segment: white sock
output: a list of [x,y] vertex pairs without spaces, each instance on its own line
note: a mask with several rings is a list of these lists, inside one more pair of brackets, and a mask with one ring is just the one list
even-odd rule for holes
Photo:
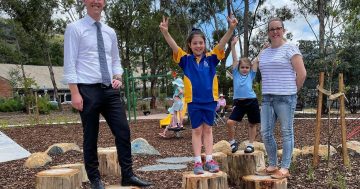
[[230,145],[234,144],[236,142],[235,139],[233,139],[229,141]]
[[206,162],[208,162],[212,160],[212,158],[213,160],[212,155],[206,155]]
[[195,163],[201,162],[199,163],[203,162],[201,160],[201,156],[195,156],[194,159]]

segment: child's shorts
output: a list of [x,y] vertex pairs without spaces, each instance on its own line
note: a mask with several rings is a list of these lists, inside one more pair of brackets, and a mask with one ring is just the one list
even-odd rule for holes
[[175,100],[173,103],[172,108],[171,106],[168,110],[170,114],[174,114],[174,111],[181,111],[183,108],[183,103],[181,99],[179,100]]
[[260,112],[259,108],[258,101],[255,97],[254,99],[245,99],[241,100],[237,99],[234,100],[234,104],[235,106],[229,118],[231,120],[237,121],[240,122],[243,118],[246,113],[248,118],[249,123],[253,124],[260,123]]
[[198,103],[194,102],[188,103],[188,112],[190,119],[192,127],[192,129],[194,129],[198,128],[201,124],[205,123],[210,126],[212,126],[214,123],[215,113],[215,109],[217,105],[217,103],[215,100],[214,102],[204,103]]

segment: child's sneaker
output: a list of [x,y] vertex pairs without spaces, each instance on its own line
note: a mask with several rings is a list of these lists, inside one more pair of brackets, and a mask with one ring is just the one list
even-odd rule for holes
[[232,153],[235,153],[238,149],[238,143],[235,141],[232,145],[231,143],[231,147]]
[[219,170],[219,166],[217,162],[213,160],[210,161],[205,163],[205,169],[210,172],[213,173],[219,172],[220,168]]
[[194,168],[193,171],[195,175],[203,174],[204,173],[203,164],[201,162],[197,162],[194,164]]

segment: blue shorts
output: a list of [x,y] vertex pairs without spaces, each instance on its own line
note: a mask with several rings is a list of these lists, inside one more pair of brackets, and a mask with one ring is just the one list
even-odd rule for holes
[[205,123],[210,126],[214,125],[215,111],[217,104],[217,103],[215,100],[214,102],[204,103],[200,103],[192,102],[188,104],[188,113],[190,118],[191,126],[192,124],[192,129],[196,129],[197,128],[204,123]]

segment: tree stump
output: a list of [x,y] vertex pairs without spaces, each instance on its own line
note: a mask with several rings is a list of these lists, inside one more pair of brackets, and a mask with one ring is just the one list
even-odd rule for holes
[[80,189],[81,183],[81,179],[79,173],[80,172],[78,169],[60,168],[59,169],[55,169],[45,170],[40,172],[36,174],[36,189]]
[[80,173],[80,178],[82,182],[86,182],[89,181],[87,175],[84,164],[82,163],[77,163],[73,164],[66,164],[62,165],[52,166],[51,169],[68,168],[73,169],[77,169],[80,171],[79,175]]
[[116,149],[112,148],[104,148],[98,150],[99,169],[100,174],[104,176],[106,175],[107,176],[111,175],[120,178],[120,168],[118,160],[117,151]]
[[133,186],[127,186],[113,185],[109,185],[111,186],[106,186],[105,189],[141,189],[139,187]]
[[196,175],[192,172],[187,172],[183,173],[182,189],[228,189],[227,175],[226,173],[221,171],[217,173],[212,173],[205,171],[204,174],[198,175]]
[[[229,170],[228,160],[228,156],[225,154],[221,152],[216,152],[211,155],[213,155],[213,159],[217,162],[219,163],[220,170],[228,174]],[[204,153],[202,153],[201,156],[203,164],[205,164],[206,158],[206,154]]]
[[251,175],[255,174],[255,172],[261,169],[265,168],[265,164],[264,155],[262,151],[257,151],[257,150],[252,153],[243,153],[245,152],[241,150],[238,150],[238,151],[228,156],[229,176],[229,182],[234,185],[239,186],[241,186],[241,181],[243,176],[247,175]]
[[287,180],[286,178],[280,179],[273,179],[269,176],[268,176],[248,175],[243,177],[242,187],[240,188],[247,189],[287,189]]

